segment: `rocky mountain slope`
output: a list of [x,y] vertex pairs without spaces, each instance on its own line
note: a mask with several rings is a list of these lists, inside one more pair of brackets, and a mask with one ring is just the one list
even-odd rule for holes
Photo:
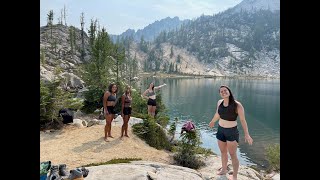
[[256,11],[261,9],[273,11],[273,12],[276,11],[280,10],[280,0],[243,0],[242,2],[237,5],[233,8],[232,9],[233,12],[240,12],[241,10],[252,11]]
[[142,36],[145,41],[153,41],[155,37],[159,35],[161,31],[166,31],[173,30],[180,27],[183,23],[187,23],[191,20],[180,20],[177,16],[172,18],[168,17],[160,20],[156,20],[156,21],[148,25],[142,29],[138,29],[136,32],[134,29],[129,29],[119,35],[110,35],[111,38],[115,43],[118,37],[119,39],[127,37],[132,37],[135,42],[139,42],[140,41]]
[[[135,55],[140,63],[140,68],[145,71],[163,71],[168,72],[177,71],[181,73],[222,76],[255,76],[275,78],[280,78],[280,12],[277,8],[277,1],[268,1],[264,0],[252,1],[245,0],[235,7],[212,16],[202,16],[188,23],[182,25],[180,29],[162,32],[159,35],[151,44],[145,43],[144,44],[132,42],[130,55]],[[245,10],[248,4],[256,6],[257,11]],[[243,10],[237,12],[239,8]],[[262,7],[268,7],[266,10]],[[171,65],[174,67],[172,71]]]
[[[84,32],[84,45],[85,49],[84,54],[84,59],[81,58],[81,50],[82,45],[81,34],[81,30],[76,28],[62,25],[53,25],[52,30],[52,39],[51,36],[51,26],[46,26],[40,27],[40,78],[45,81],[51,81],[55,78],[55,74],[65,78],[66,80],[66,85],[70,88],[81,88],[85,85],[82,83],[84,83],[78,75],[77,69],[78,65],[90,59],[89,48],[88,36]],[[56,72],[59,68],[61,72]]]

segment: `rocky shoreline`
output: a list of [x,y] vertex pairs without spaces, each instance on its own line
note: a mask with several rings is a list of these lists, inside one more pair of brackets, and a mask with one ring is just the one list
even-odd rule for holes
[[158,73],[160,72],[154,73],[155,72],[149,73],[145,72],[139,74],[139,77],[143,78],[147,77],[151,77],[151,76],[155,78],[222,78],[239,79],[259,79],[263,80],[274,79],[280,79],[280,77],[275,77],[257,76],[252,76],[250,75],[246,76],[242,75],[232,76],[222,76],[204,75],[200,75],[182,74],[176,74]]

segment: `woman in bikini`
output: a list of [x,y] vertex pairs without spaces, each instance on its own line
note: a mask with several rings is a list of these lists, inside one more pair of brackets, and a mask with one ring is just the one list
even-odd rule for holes
[[152,116],[153,117],[155,116],[156,106],[156,97],[155,90],[159,89],[166,85],[165,83],[162,85],[155,87],[153,81],[151,84],[150,82],[149,88],[144,92],[142,96],[147,99],[148,99],[147,106],[148,104],[148,114]]
[[104,114],[104,115],[106,119],[105,131],[105,135],[104,139],[107,143],[108,141],[107,137],[113,138],[113,136],[111,134],[111,124],[115,116],[114,105],[115,107],[116,101],[116,94],[118,89],[116,84],[112,83],[111,83],[108,88],[108,92],[107,90],[104,94],[103,100]]
[[132,109],[131,104],[132,103],[131,90],[130,86],[127,86],[125,93],[122,96],[122,108],[121,115],[123,119],[123,123],[121,131],[121,139],[123,136],[124,133],[124,136],[129,137],[127,132],[128,128],[128,122],[130,118]]

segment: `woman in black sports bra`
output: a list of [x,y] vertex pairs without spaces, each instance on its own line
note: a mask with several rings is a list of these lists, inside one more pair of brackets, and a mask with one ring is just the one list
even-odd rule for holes
[[128,128],[128,121],[129,121],[132,109],[131,107],[132,99],[131,94],[131,90],[130,86],[127,86],[125,93],[122,96],[122,108],[121,115],[123,119],[123,123],[121,131],[121,137],[122,139],[124,133],[124,136],[129,137],[127,132]]
[[245,118],[244,109],[241,103],[235,100],[229,87],[222,85],[219,89],[219,93],[223,99],[218,101],[217,106],[216,112],[209,125],[211,128],[214,127],[214,123],[219,119],[218,126],[218,130],[216,136],[221,154],[222,166],[217,174],[220,175],[224,175],[228,172],[227,167],[228,157],[227,152],[229,152],[232,161],[233,171],[232,179],[236,180],[239,166],[239,161],[236,153],[239,140],[239,132],[237,128],[237,119],[238,115],[245,134],[245,141],[251,146],[253,141],[248,132],[248,127]]
[[103,99],[104,113],[106,120],[105,131],[105,135],[104,139],[107,143],[108,141],[107,137],[108,138],[109,137],[113,138],[113,136],[111,134],[111,124],[115,116],[114,105],[115,107],[116,101],[116,94],[118,89],[116,84],[112,83],[111,83],[108,88],[108,91],[105,92]]
[[148,99],[147,106],[148,104],[148,114],[152,116],[153,117],[155,116],[156,106],[156,97],[155,90],[159,89],[166,85],[165,83],[162,85],[155,87],[153,81],[151,84],[150,82],[149,88],[144,92],[142,96],[147,99]]

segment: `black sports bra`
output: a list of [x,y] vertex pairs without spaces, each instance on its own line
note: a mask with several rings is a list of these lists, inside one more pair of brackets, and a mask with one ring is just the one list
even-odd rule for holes
[[113,96],[112,94],[108,96],[107,101],[116,101],[116,96]]
[[229,104],[226,108],[223,104],[223,100],[222,102],[219,106],[218,109],[218,113],[220,116],[220,118],[228,121],[236,121],[237,119],[238,114],[236,112],[236,105],[235,103],[231,103],[231,105],[229,102]]

